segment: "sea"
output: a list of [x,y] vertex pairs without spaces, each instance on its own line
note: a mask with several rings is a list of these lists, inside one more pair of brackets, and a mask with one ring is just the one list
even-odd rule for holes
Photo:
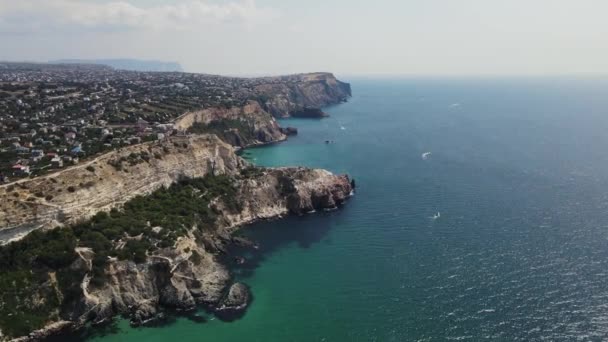
[[232,270],[236,279],[250,286],[254,299],[245,316],[233,322],[223,322],[201,312],[204,322],[176,316],[169,324],[151,328],[131,328],[125,320],[86,339],[91,342],[173,341],[180,342],[211,341],[218,342],[363,341],[608,341],[608,78],[595,77],[513,78],[385,78],[345,78],[352,84],[353,96],[347,103],[324,109],[331,117],[320,119],[284,119],[281,125],[298,127],[299,134],[280,144],[247,150],[243,156],[260,166],[305,166],[326,169],[355,178],[356,193],[342,209],[251,225],[239,231],[260,244],[258,251],[241,251],[248,261]]

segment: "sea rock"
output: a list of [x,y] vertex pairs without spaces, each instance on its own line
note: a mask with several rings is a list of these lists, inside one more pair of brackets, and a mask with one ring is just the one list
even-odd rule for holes
[[130,324],[133,326],[138,326],[150,324],[158,318],[158,313],[157,306],[152,304],[151,302],[144,302],[139,305],[131,315]]
[[232,243],[238,246],[245,247],[254,247],[255,245],[255,243],[248,239],[240,236],[236,236],[231,238]]
[[286,128],[281,128],[282,133],[288,136],[298,135],[298,129],[294,127],[284,127]]
[[243,315],[251,299],[249,288],[244,283],[236,283],[231,285],[225,297],[221,301],[219,305],[215,311],[218,318],[227,321],[235,320]]

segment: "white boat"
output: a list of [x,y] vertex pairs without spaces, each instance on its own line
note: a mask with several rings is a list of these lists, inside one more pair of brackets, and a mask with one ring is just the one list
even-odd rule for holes
[[435,220],[441,217],[441,216],[440,212],[438,212],[431,218],[434,220]]
[[423,160],[427,160],[431,154],[431,152],[426,152],[422,154],[422,158]]

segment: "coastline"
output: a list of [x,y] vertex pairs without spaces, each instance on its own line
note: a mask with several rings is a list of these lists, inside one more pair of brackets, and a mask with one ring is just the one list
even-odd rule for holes
[[[274,210],[260,215],[257,214],[251,217],[234,221],[231,225],[225,226],[227,234],[219,237],[214,243],[219,250],[221,255],[226,255],[226,249],[230,246],[247,244],[249,243],[241,240],[237,243],[232,235],[238,231],[256,223],[281,219],[288,215],[304,215],[316,212],[311,207],[294,213],[291,209]],[[63,336],[75,336],[83,331],[87,329],[88,322],[86,320],[79,323],[72,321],[59,321],[51,324],[41,329],[32,332],[27,336],[15,340],[17,341],[33,341],[46,340]],[[281,138],[273,141],[252,143],[243,147],[233,146],[233,153],[238,154],[246,153],[247,149],[251,149],[281,143],[287,139],[287,133]],[[195,307],[185,310],[166,308],[162,309],[159,316],[150,317],[141,321],[142,325],[147,325],[156,322],[164,317],[164,312],[172,312],[181,316],[183,314],[187,316]],[[41,177],[44,179],[57,176],[63,173],[86,168],[88,166],[94,164],[97,160],[106,155],[102,155],[84,164],[78,165],[74,167]],[[243,315],[247,306],[253,299],[250,293],[244,305],[237,306],[233,313],[226,316],[228,320],[233,320]],[[335,205],[330,196],[330,203],[328,208],[333,210],[342,205],[343,201],[351,195],[350,187]],[[196,307],[201,307],[208,311],[220,316],[218,309],[203,303],[198,303]],[[112,314],[110,317],[94,322],[93,329],[97,329],[94,325],[104,325],[111,321]],[[313,204],[316,206],[324,206],[326,204]],[[346,178],[346,185],[350,182],[349,178]],[[299,168],[304,172],[308,172],[307,169]],[[14,185],[18,182],[5,185],[7,186]],[[279,168],[279,169],[292,170],[288,168]],[[281,130],[287,130],[287,128],[281,128]],[[22,182],[26,182],[30,180],[22,180]],[[224,266],[229,268],[229,264]],[[147,144],[141,144],[142,147]],[[317,207],[321,209],[327,208]]]

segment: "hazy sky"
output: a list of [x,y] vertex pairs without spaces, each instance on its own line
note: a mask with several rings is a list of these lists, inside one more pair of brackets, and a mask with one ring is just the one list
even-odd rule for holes
[[489,75],[608,73],[608,0],[602,0],[239,0],[0,0],[0,60],[24,60],[43,61],[62,58],[135,58],[179,61],[187,71],[227,74],[273,74],[312,71],[331,71],[341,74]]

